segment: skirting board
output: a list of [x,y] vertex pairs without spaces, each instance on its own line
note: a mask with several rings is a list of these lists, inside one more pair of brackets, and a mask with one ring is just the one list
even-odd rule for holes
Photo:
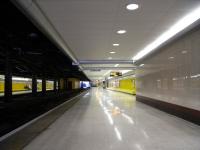
[[194,123],[200,125],[200,111],[193,109],[178,105],[170,103],[169,103],[162,101],[151,98],[146,97],[137,95],[136,98],[136,100],[143,103],[151,106],[160,110],[164,111],[168,113],[176,116],[186,120]]

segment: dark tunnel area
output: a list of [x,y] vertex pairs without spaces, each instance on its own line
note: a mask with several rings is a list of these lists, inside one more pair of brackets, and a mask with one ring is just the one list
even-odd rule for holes
[[[72,60],[38,29],[32,22],[9,1],[3,1],[0,6],[0,16],[1,20],[0,27],[0,73],[1,77],[0,82],[1,86],[0,97],[0,136],[12,130],[37,116],[45,112],[70,98],[71,97],[83,91],[83,89],[76,89],[68,84],[68,78],[72,78],[81,81],[87,81],[89,80],[77,66],[72,66]],[[47,80],[52,82],[50,90],[47,90]],[[14,94],[15,87],[19,90],[18,94]],[[28,86],[25,80],[20,80],[28,78]],[[39,83],[41,87],[37,87]],[[16,82],[15,86],[12,85]]]

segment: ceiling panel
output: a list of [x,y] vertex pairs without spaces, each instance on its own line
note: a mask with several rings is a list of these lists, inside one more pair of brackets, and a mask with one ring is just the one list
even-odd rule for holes
[[[125,8],[126,4],[130,3],[130,0],[55,0],[37,0],[37,2],[46,15],[79,60],[104,60],[111,56],[114,59],[121,59],[125,60],[130,59],[138,52],[155,39],[172,25],[179,19],[200,5],[200,0],[139,0],[133,1],[139,4],[140,8],[135,11],[127,11]],[[127,33],[123,35],[116,34],[117,29],[126,29]],[[120,43],[120,47],[113,47],[112,43]],[[116,51],[116,54],[110,54],[109,51]],[[104,72],[99,72],[100,76]]]

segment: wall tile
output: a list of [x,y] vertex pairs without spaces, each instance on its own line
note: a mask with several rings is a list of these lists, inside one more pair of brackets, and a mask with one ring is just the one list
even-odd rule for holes
[[153,56],[146,59],[140,63],[146,65],[137,68],[136,75],[137,79],[136,81],[137,91],[137,95],[139,95],[156,99],[179,105],[198,110],[200,110],[200,26],[198,28],[188,33],[177,40],[164,47],[160,49],[159,53],[154,54]]

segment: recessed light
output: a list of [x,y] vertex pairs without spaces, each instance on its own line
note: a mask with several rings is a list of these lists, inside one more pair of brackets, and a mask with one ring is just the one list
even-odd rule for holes
[[120,45],[116,43],[114,44],[112,45],[114,46],[118,46]]
[[174,57],[170,57],[167,59],[174,59]]
[[112,59],[112,57],[108,57],[108,59]]
[[137,4],[128,4],[126,7],[127,10],[135,10],[139,8],[139,5]]
[[185,50],[180,53],[185,54],[188,52]]
[[108,53],[114,54],[117,52],[112,51]]
[[126,30],[118,30],[117,33],[119,34],[123,34],[127,32]]

